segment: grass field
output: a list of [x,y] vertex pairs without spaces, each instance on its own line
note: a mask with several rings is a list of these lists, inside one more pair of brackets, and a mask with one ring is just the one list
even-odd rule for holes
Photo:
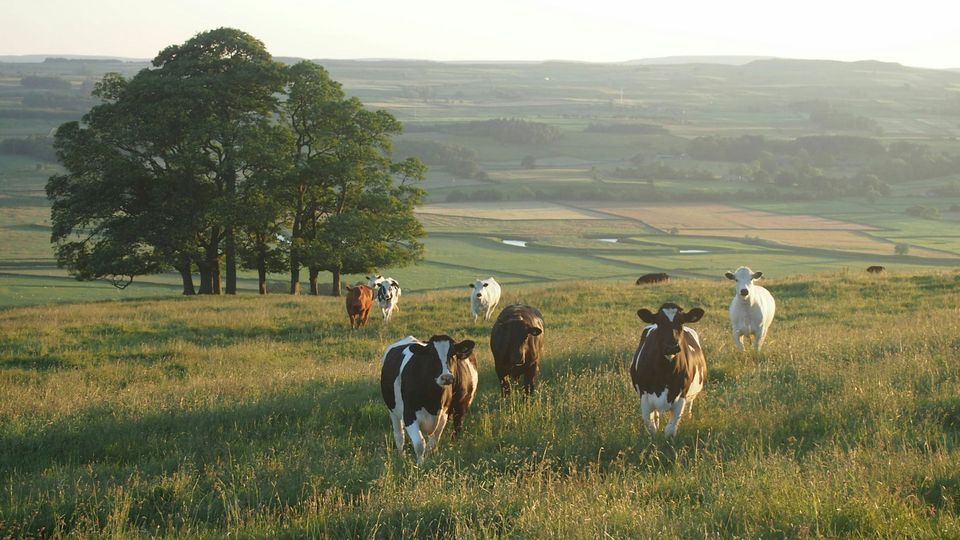
[[[351,331],[340,299],[272,296],[186,298],[18,308],[0,312],[0,489],[0,537],[376,537],[381,538],[608,537],[861,537],[946,538],[960,536],[960,376],[955,364],[960,332],[960,276],[954,271],[873,275],[844,272],[766,280],[778,303],[777,317],[762,356],[734,352],[725,313],[732,288],[716,281],[679,280],[657,287],[611,287],[594,281],[504,288],[506,301],[523,300],[541,308],[546,322],[542,385],[532,398],[500,399],[488,349],[489,323],[471,323],[466,290],[404,294],[398,316],[389,327],[374,319],[365,330]],[[402,459],[392,450],[388,416],[378,392],[378,359],[385,345],[409,333],[422,337],[438,332],[478,341],[480,390],[460,440],[445,439],[423,467],[414,466],[410,448]],[[711,373],[703,397],[672,443],[645,435],[626,371],[642,325],[634,312],[670,300],[708,313],[698,324]]]

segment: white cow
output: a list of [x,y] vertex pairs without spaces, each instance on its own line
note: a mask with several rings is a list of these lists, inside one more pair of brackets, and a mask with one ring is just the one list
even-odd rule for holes
[[468,285],[472,290],[470,298],[471,300],[471,309],[474,322],[476,322],[479,315],[482,313],[485,320],[489,319],[493,311],[499,303],[501,295],[501,288],[499,284],[492,276],[484,280],[475,280],[473,284]]
[[767,335],[775,313],[775,302],[773,297],[767,289],[752,282],[762,276],[762,272],[753,272],[749,267],[740,267],[734,272],[726,272],[725,277],[736,282],[735,294],[729,309],[733,339],[738,350],[744,351],[742,337],[750,335],[754,336],[754,349],[759,352]]

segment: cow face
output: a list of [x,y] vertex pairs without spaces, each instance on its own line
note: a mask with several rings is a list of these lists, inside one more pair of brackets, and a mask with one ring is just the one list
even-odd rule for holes
[[657,331],[648,335],[648,339],[655,339],[655,344],[666,359],[673,360],[681,351],[680,343],[684,324],[698,322],[704,314],[704,310],[700,308],[695,308],[685,313],[682,307],[672,303],[664,303],[656,313],[644,308],[637,311],[637,315],[646,323],[657,326]]
[[467,285],[473,290],[472,295],[479,299],[482,298],[482,293],[483,295],[484,288],[488,287],[489,283],[478,280],[474,280],[476,281],[472,284]]
[[469,358],[475,346],[475,342],[468,340],[457,342],[447,335],[434,335],[426,345],[416,343],[411,345],[410,349],[415,353],[429,356],[434,360],[431,364],[436,384],[441,387],[451,385],[456,381],[450,367],[457,361]]
[[754,285],[753,280],[758,279],[762,277],[762,272],[754,272],[747,267],[741,266],[734,272],[727,272],[725,275],[727,278],[736,282],[735,295],[745,301],[749,301],[752,294]]

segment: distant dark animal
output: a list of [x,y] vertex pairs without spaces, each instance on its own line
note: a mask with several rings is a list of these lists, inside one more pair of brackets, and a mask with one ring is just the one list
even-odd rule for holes
[[371,288],[362,284],[358,284],[353,287],[347,285],[346,288],[348,292],[345,300],[346,309],[352,328],[358,328],[365,326],[368,318],[369,312],[373,304],[373,292]]
[[642,332],[640,342],[630,367],[632,385],[640,396],[642,420],[651,436],[657,434],[660,412],[672,411],[671,419],[664,430],[666,437],[674,437],[685,410],[691,410],[693,401],[704,387],[707,376],[706,363],[697,332],[683,325],[699,321],[704,314],[703,309],[695,308],[687,312],[674,303],[664,303],[656,313],[641,308],[637,313],[640,319],[649,324]]
[[667,273],[650,273],[640,276],[636,281],[636,285],[657,283],[664,282],[668,281],[669,277]]
[[885,271],[885,267],[883,266],[878,265],[874,265],[866,268],[867,273],[880,273]]
[[734,272],[726,272],[725,277],[736,282],[735,293],[729,308],[729,314],[735,346],[740,351],[744,350],[743,337],[753,335],[755,351],[759,352],[768,335],[770,326],[774,318],[776,306],[774,298],[767,289],[753,282],[762,277],[763,272],[753,272],[750,268],[741,266]]
[[449,417],[454,421],[454,435],[459,432],[464,418],[476,392],[478,377],[473,340],[457,341],[446,335],[435,335],[427,343],[410,336],[388,346],[382,359],[381,388],[383,399],[389,411],[397,450],[402,456],[404,441],[404,429],[410,438],[418,464],[422,463],[427,453],[434,451]]
[[501,311],[491,331],[490,344],[495,364],[495,370],[499,379],[503,396],[509,396],[511,389],[510,378],[517,379],[523,374],[525,391],[529,394],[534,390],[539,373],[539,367],[542,351],[542,337],[544,326],[542,315],[537,309],[521,304],[514,304],[506,307]]

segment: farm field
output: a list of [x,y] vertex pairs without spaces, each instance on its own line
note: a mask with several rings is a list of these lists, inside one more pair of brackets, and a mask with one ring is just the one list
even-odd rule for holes
[[[0,316],[0,490],[0,535],[14,537],[451,537],[766,537],[849,536],[939,538],[960,536],[960,376],[955,364],[960,328],[960,274],[953,270],[871,276],[845,271],[764,280],[779,304],[764,354],[736,353],[729,338],[726,307],[733,290],[725,281],[684,279],[653,287],[614,287],[595,281],[504,286],[504,302],[522,300],[541,308],[546,324],[541,386],[531,398],[501,399],[488,348],[489,322],[471,323],[466,290],[408,293],[389,327],[374,318],[363,331],[350,330],[341,299],[274,296],[203,297],[12,308]],[[386,345],[408,334],[424,337],[440,332],[479,343],[480,391],[458,440],[442,437],[438,452],[417,468],[408,445],[402,458],[392,447],[387,410],[379,394],[377,361]],[[672,442],[645,434],[627,371],[642,325],[634,311],[670,300],[707,311],[698,328],[710,371],[704,394]],[[921,310],[929,324],[910,324]]]

